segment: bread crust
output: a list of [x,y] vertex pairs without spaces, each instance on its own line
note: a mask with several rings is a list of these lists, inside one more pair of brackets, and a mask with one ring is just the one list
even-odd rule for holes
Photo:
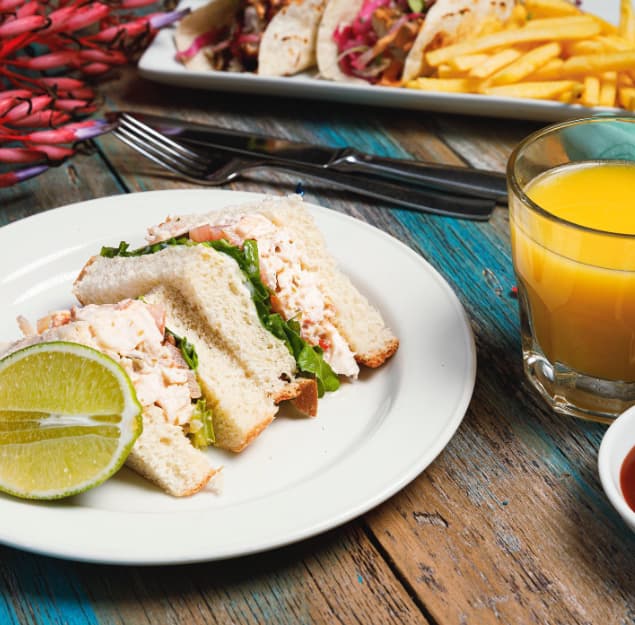
[[386,360],[392,356],[397,350],[399,346],[399,340],[395,338],[385,344],[384,349],[379,351],[365,354],[356,354],[355,358],[357,362],[370,368],[377,368],[384,364]]
[[297,409],[308,416],[317,416],[318,400],[317,384],[316,379],[299,377],[285,387],[275,396],[274,401],[277,405],[282,402],[291,400]]
[[273,416],[268,420],[264,420],[259,423],[251,430],[247,433],[243,440],[241,445],[232,448],[230,447],[227,448],[228,450],[233,452],[238,453],[245,449],[273,420]]
[[[161,410],[155,406],[148,406],[143,412],[143,430],[126,461],[126,465],[174,497],[183,497],[190,496],[202,490],[210,480],[220,469],[212,466],[205,454],[200,450],[193,447],[179,426],[166,422]],[[168,449],[170,458],[166,461]]]
[[[73,284],[75,288],[83,279],[86,275],[88,271],[90,266],[95,262],[98,257],[96,255],[89,258],[80,271],[78,275]],[[86,303],[76,294],[78,301],[83,305]]]
[[300,378],[298,381],[300,387],[300,391],[297,397],[292,400],[292,402],[296,409],[305,414],[311,417],[317,416],[318,408],[318,391],[317,380],[310,378]]
[[158,483],[152,473],[144,469],[142,464],[125,463],[137,473],[149,481],[154,483],[170,495],[177,497],[189,497],[199,492],[208,484],[212,477],[218,473],[219,469],[210,468],[209,472],[199,476],[199,481],[189,488],[177,490],[173,488],[169,488],[163,483]]

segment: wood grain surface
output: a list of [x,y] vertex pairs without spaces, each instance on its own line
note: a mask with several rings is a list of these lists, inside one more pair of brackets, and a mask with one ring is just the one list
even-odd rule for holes
[[[361,518],[311,540],[263,554],[223,562],[171,567],[117,567],[67,562],[0,547],[0,623],[90,624],[317,623],[420,623],[433,625],[546,624],[561,625],[623,625],[635,623],[635,538],[611,508],[601,489],[596,468],[598,446],[606,427],[556,415],[540,402],[523,378],[506,206],[498,207],[489,223],[480,223],[426,215],[363,199],[295,175],[261,171],[226,187],[280,194],[293,191],[302,180],[308,200],[357,217],[395,236],[430,262],[451,284],[469,315],[477,344],[478,372],[473,399],[460,429],[446,448],[425,472],[389,501]],[[509,153],[520,139],[539,127],[534,123],[467,117],[178,89],[143,81],[131,69],[105,88],[105,108],[153,112],[333,146],[349,145],[373,153],[504,171]],[[93,141],[93,150],[34,180],[0,192],[0,224],[61,205],[100,196],[153,189],[192,187],[143,160],[113,137]]]

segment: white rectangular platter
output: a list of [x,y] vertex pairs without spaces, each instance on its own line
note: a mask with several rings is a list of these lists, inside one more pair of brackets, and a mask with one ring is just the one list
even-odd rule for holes
[[[559,121],[587,116],[617,109],[593,108],[550,101],[498,97],[473,94],[433,93],[413,89],[384,87],[336,82],[319,79],[313,71],[290,77],[270,77],[247,73],[207,71],[191,71],[175,60],[175,49],[173,41],[173,29],[167,28],[160,32],[139,61],[139,72],[145,78],[170,85],[226,92],[309,99],[425,111],[544,121]],[[584,10],[597,14],[616,24],[619,16],[619,0],[585,0],[582,5]],[[205,3],[200,0],[184,0],[178,7],[196,7]]]

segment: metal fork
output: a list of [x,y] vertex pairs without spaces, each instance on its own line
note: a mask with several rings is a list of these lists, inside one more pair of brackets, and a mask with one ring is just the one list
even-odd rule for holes
[[201,184],[212,186],[220,186],[250,171],[261,168],[274,168],[327,181],[335,187],[353,192],[412,210],[446,216],[477,220],[487,220],[496,205],[493,200],[463,196],[382,180],[330,171],[299,163],[291,165],[287,161],[281,162],[272,159],[260,160],[244,157],[216,148],[194,150],[177,142],[131,116],[127,115],[119,119],[112,133],[120,140],[150,160],[185,179]]

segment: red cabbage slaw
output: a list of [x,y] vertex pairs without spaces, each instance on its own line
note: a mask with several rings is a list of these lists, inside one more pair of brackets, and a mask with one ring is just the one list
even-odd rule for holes
[[246,0],[235,13],[233,21],[223,27],[213,28],[196,36],[187,49],[177,52],[176,59],[182,62],[189,60],[203,49],[216,69],[232,69],[242,71],[256,71],[258,50],[264,30],[275,14],[289,4],[290,0]]
[[215,41],[218,33],[215,28],[197,36],[187,49],[177,52],[176,59],[183,62],[192,58],[203,48],[212,45]]
[[201,49],[206,48],[208,54],[213,55],[223,50],[231,47],[233,55],[240,57],[240,46],[247,43],[258,44],[261,38],[261,33],[243,33],[238,26],[231,34],[228,30],[224,38],[219,30],[215,29],[210,30],[197,36],[186,50],[179,51],[176,55],[176,59],[182,62],[190,59],[196,55]]
[[333,34],[333,39],[337,45],[338,63],[340,70],[347,75],[354,76],[372,82],[378,82],[382,72],[392,63],[388,55],[383,54],[384,50],[377,51],[375,47],[380,38],[373,25],[373,15],[380,8],[386,7],[397,11],[402,14],[394,21],[389,30],[382,38],[391,38],[409,21],[421,20],[435,0],[428,0],[418,1],[414,0],[364,0],[361,9],[351,24],[338,25]]

